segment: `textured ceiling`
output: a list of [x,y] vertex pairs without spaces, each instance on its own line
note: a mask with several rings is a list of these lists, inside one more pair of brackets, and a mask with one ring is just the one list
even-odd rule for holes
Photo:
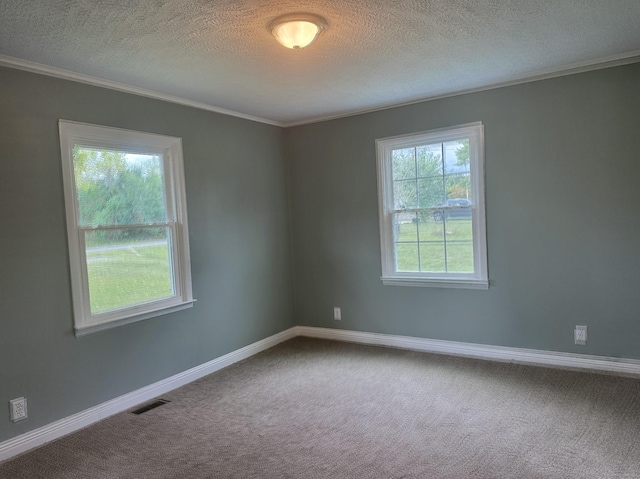
[[[494,85],[572,67],[640,55],[640,0],[374,0],[260,1],[238,0],[0,0],[0,54],[135,87],[284,124],[293,124]],[[327,18],[329,27],[312,46],[303,50],[286,50],[273,39],[265,26],[278,15],[295,12],[312,12]]]

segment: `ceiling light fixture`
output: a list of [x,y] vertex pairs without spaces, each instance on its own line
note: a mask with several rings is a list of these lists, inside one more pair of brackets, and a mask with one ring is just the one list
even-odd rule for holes
[[300,13],[281,16],[277,18],[270,23],[269,28],[272,34],[280,44],[291,49],[300,49],[310,45],[327,26],[326,22],[322,17],[312,14]]

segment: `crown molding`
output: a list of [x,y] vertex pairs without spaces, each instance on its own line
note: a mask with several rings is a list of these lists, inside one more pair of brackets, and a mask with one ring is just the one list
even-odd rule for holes
[[172,103],[257,122],[282,127],[282,123],[272,120],[245,114],[222,108],[216,107],[212,105],[158,92],[153,90],[137,87],[121,83],[50,66],[13,57],[0,54],[0,66],[36,73],[57,78],[86,84],[160,100]]
[[100,78],[0,54],[0,66],[41,74],[53,77],[110,89],[169,102],[234,117],[285,128],[293,127],[350,117],[380,111],[467,94],[485,91],[554,78],[630,64],[640,62],[640,49],[630,52],[572,64],[556,68],[539,71],[533,74],[514,78],[507,81],[489,84],[475,88],[453,91],[437,95],[423,97],[405,102],[391,103],[375,107],[350,110],[336,114],[332,114],[291,121],[279,121],[253,116],[214,106],[206,103],[194,101],[183,98]]
[[623,54],[610,56],[588,61],[576,63],[557,68],[540,71],[533,74],[514,78],[507,81],[489,84],[475,88],[454,91],[438,95],[423,97],[405,102],[389,104],[377,107],[352,110],[337,114],[333,114],[311,118],[304,120],[288,122],[283,122],[282,126],[286,128],[316,123],[355,116],[380,111],[431,101],[473,93],[480,92],[528,83],[581,73],[631,64],[640,62],[640,49]]

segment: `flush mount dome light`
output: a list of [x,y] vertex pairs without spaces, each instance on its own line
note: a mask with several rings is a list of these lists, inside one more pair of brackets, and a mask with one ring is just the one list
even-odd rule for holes
[[322,17],[312,14],[301,13],[281,16],[270,23],[269,28],[272,34],[280,44],[291,49],[299,49],[310,45],[327,26],[326,22]]

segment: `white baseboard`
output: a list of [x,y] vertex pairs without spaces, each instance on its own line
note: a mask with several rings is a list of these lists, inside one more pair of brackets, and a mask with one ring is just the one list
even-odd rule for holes
[[0,443],[0,462],[92,424],[105,418],[128,409],[217,371],[238,361],[245,359],[280,343],[296,336],[295,327],[284,331],[173,376],[108,401],[68,417]]
[[265,350],[294,337],[301,336],[394,347],[419,351],[509,362],[584,370],[595,372],[607,372],[630,376],[640,376],[640,360],[627,359],[486,345],[354,331],[336,329],[296,326],[289,329],[163,380],[121,396],[45,426],[0,443],[0,462],[90,425],[107,417],[126,410]]
[[487,345],[383,334],[324,328],[297,326],[293,328],[296,336],[302,336],[393,347],[435,353],[507,362],[555,367],[567,369],[575,369],[593,372],[606,372],[629,376],[640,376],[640,360],[549,351]]

